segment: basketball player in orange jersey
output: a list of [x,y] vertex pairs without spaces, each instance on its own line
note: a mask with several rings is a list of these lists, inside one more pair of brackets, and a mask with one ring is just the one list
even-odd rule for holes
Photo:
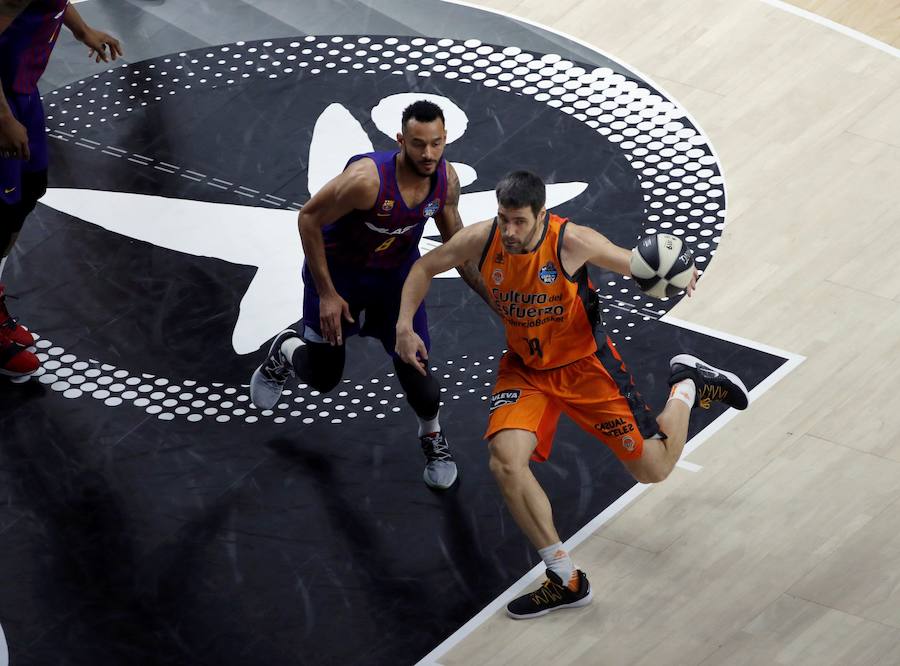
[[[539,589],[515,599],[507,607],[508,615],[517,619],[537,617],[553,610],[588,605],[593,595],[586,575],[575,567],[554,526],[549,500],[529,468],[529,460],[546,461],[560,412],[564,412],[586,431],[607,444],[639,483],[655,483],[665,480],[677,462],[685,445],[691,409],[717,400],[741,410],[748,405],[748,392],[738,377],[683,353],[670,361],[670,396],[663,410],[655,418],[636,389],[629,371],[601,326],[599,300],[588,278],[586,263],[630,276],[630,250],[617,246],[595,230],[568,221],[545,211],[545,183],[532,172],[519,171],[508,174],[497,186],[498,217],[462,229],[450,241],[416,261],[405,282],[396,330],[397,354],[423,373],[428,351],[413,329],[413,317],[435,275],[470,260],[476,261],[505,323],[508,351],[502,358],[490,405],[489,423],[485,438],[489,440],[490,466],[514,519],[538,551],[547,566],[547,579]],[[694,291],[696,272],[687,293]]]

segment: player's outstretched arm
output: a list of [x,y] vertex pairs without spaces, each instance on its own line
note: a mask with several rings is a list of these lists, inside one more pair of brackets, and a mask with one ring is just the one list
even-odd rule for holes
[[492,221],[485,221],[460,230],[446,243],[421,257],[412,267],[403,286],[398,320],[396,326],[396,351],[402,360],[412,365],[425,375],[424,363],[427,359],[427,351],[423,342],[413,329],[413,318],[419,306],[425,297],[434,276],[470,261],[475,266],[482,255],[490,233]]
[[[569,223],[566,228],[561,259],[563,266],[571,276],[586,263],[615,272],[628,277],[632,277],[631,266],[632,251],[619,246],[613,243],[603,235],[591,228]],[[692,296],[699,274],[695,268],[694,273],[691,281],[686,290],[688,296]]]
[[[464,228],[460,215],[458,207],[460,195],[460,182],[455,170],[451,164],[447,163],[448,190],[446,203],[435,221],[445,243],[449,241],[455,234]],[[478,268],[476,259],[454,266],[462,278],[470,288],[474,291],[494,310],[493,304]]]
[[569,222],[566,227],[563,243],[561,260],[566,271],[572,275],[587,263],[630,277],[631,276],[630,263],[631,251],[615,244],[603,235],[592,228]]
[[320,299],[320,322],[322,337],[333,345],[342,345],[341,322],[342,318],[349,322],[354,322],[348,304],[336,291],[327,265],[322,228],[354,210],[365,210],[374,206],[379,187],[379,178],[374,162],[368,159],[361,159],[347,167],[344,171],[326,184],[302,208],[298,217],[298,227],[305,256]]

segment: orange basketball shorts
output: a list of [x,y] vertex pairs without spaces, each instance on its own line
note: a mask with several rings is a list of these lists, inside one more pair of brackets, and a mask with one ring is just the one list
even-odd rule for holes
[[660,434],[658,424],[650,409],[636,389],[632,377],[608,337],[604,340],[598,336],[598,353],[561,367],[547,370],[530,369],[515,353],[506,353],[501,359],[497,378],[490,401],[490,417],[485,439],[489,439],[503,429],[519,429],[534,432],[539,440],[531,458],[542,463],[549,458],[560,413],[565,413],[584,430],[605,443],[619,459],[639,459],[642,454],[644,440]]

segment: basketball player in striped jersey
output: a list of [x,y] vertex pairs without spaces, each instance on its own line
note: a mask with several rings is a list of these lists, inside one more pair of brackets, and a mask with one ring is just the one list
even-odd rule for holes
[[[26,218],[46,191],[48,160],[44,111],[37,85],[47,65],[62,26],[66,26],[80,42],[89,48],[89,58],[106,62],[123,54],[119,41],[104,32],[89,28],[68,0],[0,0],[0,253],[0,275]],[[0,284],[0,374],[24,378],[38,370],[39,359],[26,348],[35,343],[32,335],[9,314],[5,304],[5,288]]]
[[[575,567],[555,530],[549,500],[529,468],[529,460],[545,461],[550,454],[557,421],[562,412],[611,449],[637,481],[644,483],[660,482],[668,476],[681,455],[685,443],[691,409],[717,400],[741,410],[748,406],[748,391],[737,377],[683,353],[670,360],[670,396],[662,412],[655,416],[644,402],[618,352],[602,330],[598,298],[588,278],[587,263],[630,276],[630,250],[617,246],[595,230],[546,213],[544,182],[532,172],[512,172],[497,185],[498,213],[495,219],[467,227],[448,242],[416,261],[404,285],[396,334],[398,356],[422,372],[428,351],[412,327],[412,318],[434,276],[465,261],[478,261],[481,274],[503,319],[509,351],[502,357],[490,404],[489,422],[485,438],[489,440],[490,466],[513,517],[547,565],[547,579],[539,589],[513,600],[506,610],[515,619],[533,618],[560,608],[585,606],[593,598],[587,576]],[[696,273],[687,291],[690,295],[696,283]]]
[[[336,386],[343,375],[346,338],[356,334],[378,338],[387,353],[392,356],[397,377],[419,422],[419,440],[427,462],[422,476],[427,486],[441,490],[449,488],[457,479],[457,468],[439,420],[440,387],[436,378],[427,371],[420,373],[396,357],[394,336],[401,288],[410,268],[419,256],[418,245],[428,220],[433,218],[445,242],[463,228],[458,209],[461,185],[454,169],[443,157],[446,138],[443,112],[436,104],[422,99],[407,107],[402,114],[397,150],[359,154],[350,159],[343,172],[318,191],[299,213],[299,229],[306,257],[304,268],[303,331],[287,330],[276,336],[263,363],[256,369],[249,384],[254,405],[267,410],[275,406],[290,375],[296,375],[313,389],[326,393]],[[474,261],[458,266],[461,277],[486,301],[490,301]],[[429,344],[427,318],[423,303],[412,315],[412,324],[426,348]]]

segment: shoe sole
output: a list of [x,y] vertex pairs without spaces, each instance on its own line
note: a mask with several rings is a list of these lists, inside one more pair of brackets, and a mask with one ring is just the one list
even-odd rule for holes
[[[292,334],[285,337],[300,336],[292,329],[286,329],[277,335],[271,344],[266,356],[266,360],[273,353],[277,346],[280,346],[283,342],[283,337],[286,334]],[[269,407],[257,405],[251,396],[251,402],[260,410],[270,409],[276,405],[278,401],[278,399]],[[251,377],[250,386],[252,387],[253,383],[253,379],[265,364],[265,360],[263,363],[258,366]]]
[[516,615],[507,608],[506,610],[508,617],[517,620],[524,620],[541,617],[555,611],[559,610],[576,609],[589,605],[593,597],[592,588],[585,597],[569,604],[557,606],[553,608],[538,612],[524,615]]
[[9,379],[11,383],[16,384],[20,384],[28,382],[35,373],[21,374],[11,375],[7,373],[3,374]]
[[434,484],[429,481],[427,474],[427,469],[423,473],[423,480],[428,487],[437,490],[446,490],[454,485],[458,478],[458,469],[454,474],[453,478],[449,484],[445,485]]
[[749,396],[749,392],[738,376],[733,373],[720,369],[694,356],[687,354],[678,354],[670,360],[670,368],[677,364],[684,365],[688,367],[696,367],[697,363],[709,368],[726,377],[742,391],[746,397],[749,406],[750,401]]
[[39,368],[37,368],[30,372],[22,373],[4,370],[5,369],[0,369],[0,375],[7,377],[14,382],[21,381],[25,381],[36,373]]

